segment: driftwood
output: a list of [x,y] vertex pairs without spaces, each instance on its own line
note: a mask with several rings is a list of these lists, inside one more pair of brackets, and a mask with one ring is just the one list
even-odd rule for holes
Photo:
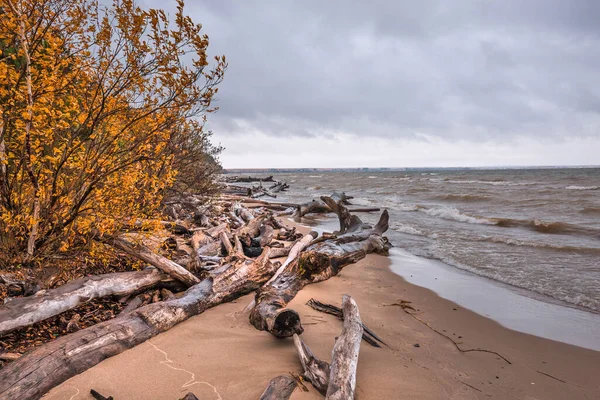
[[225,301],[229,301],[257,289],[274,273],[275,267],[269,260],[269,249],[266,248],[263,256],[255,260],[243,259],[229,266],[222,271],[189,288],[181,298],[147,305],[116,318],[59,338],[32,351],[0,370],[0,399],[20,399],[39,398],[50,389],[71,377],[88,369],[106,358],[113,356],[147,340],[185,320]]
[[295,311],[285,307],[305,285],[322,281],[338,274],[343,267],[356,262],[372,252],[387,254],[389,247],[387,239],[381,236],[388,228],[389,214],[384,210],[376,227],[371,228],[367,225],[360,223],[360,229],[308,246],[302,253],[284,268],[280,268],[274,277],[266,284],[258,290],[255,299],[255,306],[250,315],[250,321],[257,329],[268,331],[277,337],[289,337],[296,333],[300,335],[303,331],[299,314]]
[[291,376],[281,375],[272,379],[267,387],[260,397],[260,400],[285,400],[289,399],[292,393],[297,386],[296,381]]
[[344,320],[343,329],[341,334],[336,340],[332,353],[332,361],[330,367],[330,377],[326,397],[327,400],[340,400],[353,399],[356,382],[356,372],[360,346],[363,330],[357,304],[349,295],[343,295],[342,306]]
[[223,179],[227,182],[236,183],[246,182],[244,183],[255,182],[273,182],[274,180],[272,174],[271,176],[263,177],[254,177],[250,176],[246,177],[236,176],[228,176]]
[[287,190],[289,187],[289,186],[286,182],[282,182],[276,181],[273,185],[269,187],[269,190],[273,193],[275,193]]
[[326,393],[329,382],[330,368],[330,364],[325,361],[316,358],[308,346],[301,339],[298,334],[294,334],[293,337],[295,346],[299,356],[304,373],[303,374],[306,378],[321,394],[325,395]]
[[[303,217],[305,215],[311,213],[327,213],[333,211],[329,204],[323,201],[323,197],[319,198],[303,204],[296,205],[296,211],[292,215],[292,217],[297,218]],[[353,198],[350,196],[348,196],[344,193],[333,192],[331,196],[329,196],[333,201],[334,203],[342,205],[342,206],[351,204],[348,200]]]
[[152,268],[144,271],[126,272],[90,276],[72,281],[58,288],[39,292],[33,296],[18,298],[14,299],[4,306],[0,306],[0,336],[13,330],[33,324],[74,308],[86,302],[107,296],[123,296],[148,289],[169,277]]
[[[306,304],[315,310],[333,315],[337,317],[341,320],[343,320],[343,314],[342,309],[336,306],[330,304],[322,303],[312,298],[306,303]],[[375,333],[364,324],[362,324],[363,330],[363,339],[368,343],[374,347],[381,347],[379,343],[386,345]]]
[[200,282],[200,280],[180,265],[160,255],[153,252],[143,244],[135,245],[120,237],[116,237],[109,240],[106,240],[106,242],[119,249],[135,257],[152,265],[179,281],[190,286],[191,286]]
[[90,395],[96,400],[113,400],[114,398],[112,396],[106,397],[101,394],[93,389],[90,390]]

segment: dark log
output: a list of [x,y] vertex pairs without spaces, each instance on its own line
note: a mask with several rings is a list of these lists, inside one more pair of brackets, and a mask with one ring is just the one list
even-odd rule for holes
[[272,174],[271,176],[263,177],[257,177],[247,176],[249,177],[233,176],[225,177],[225,181],[228,182],[238,183],[243,182],[247,183],[252,182],[273,182],[274,180]]
[[[323,303],[311,298],[306,304],[315,310],[333,315],[337,317],[341,320],[343,320],[343,314],[342,309],[334,305]],[[368,343],[374,347],[381,347],[378,343],[387,344],[363,323],[363,339]]]
[[289,337],[296,333],[300,335],[303,331],[299,315],[295,310],[284,308],[305,285],[322,281],[338,274],[344,266],[354,263],[363,258],[369,253],[387,254],[390,246],[386,238],[380,236],[387,230],[389,217],[388,213],[384,210],[377,225],[371,229],[363,229],[326,240],[309,246],[293,261],[284,268],[280,268],[271,280],[257,291],[254,308],[250,314],[250,321],[257,329],[268,331],[277,337]]
[[310,349],[301,339],[298,334],[293,335],[295,345],[304,371],[304,375],[319,392],[324,395],[326,394],[329,382],[330,370],[330,365],[325,361],[316,358]]
[[190,392],[186,394],[182,400],[200,400],[191,392]]
[[200,282],[200,280],[180,265],[160,255],[153,252],[148,248],[141,244],[135,245],[120,237],[114,237],[116,238],[106,239],[105,242],[133,256],[154,266],[177,280],[190,286],[191,286]]
[[269,249],[265,248],[264,256],[255,260],[243,259],[198,284],[191,287],[178,299],[150,304],[116,318],[59,338],[26,354],[18,360],[0,370],[0,399],[22,399],[39,398],[50,389],[71,377],[84,371],[105,359],[143,342],[187,319],[223,302],[232,300],[257,289],[274,273],[275,267],[269,260]]
[[268,386],[262,394],[259,400],[288,400],[294,390],[297,386],[296,381],[290,376],[282,375],[274,378],[270,381]]
[[343,318],[344,320],[342,333],[336,340],[332,354],[332,361],[330,367],[329,383],[326,396],[326,400],[341,400],[354,399],[354,394],[356,383],[356,372],[362,335],[363,331],[357,304],[349,295],[344,295],[342,302]]
[[378,207],[372,207],[370,208],[366,207],[364,208],[356,208],[350,209],[348,210],[352,213],[361,212],[378,212],[382,210]]
[[33,296],[14,299],[5,305],[0,307],[0,336],[13,330],[27,326],[54,316],[71,309],[91,300],[108,296],[123,296],[142,291],[151,287],[168,278],[168,276],[154,269],[150,269],[142,271],[115,273],[89,276],[71,281],[64,285],[54,289],[39,292]]
[[93,389],[90,390],[90,395],[96,400],[114,400],[114,398],[112,396],[106,397],[101,394]]

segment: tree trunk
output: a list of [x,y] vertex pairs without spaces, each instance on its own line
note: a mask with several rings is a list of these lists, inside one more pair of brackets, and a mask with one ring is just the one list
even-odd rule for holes
[[356,383],[356,372],[363,329],[357,305],[353,299],[348,295],[343,295],[342,306],[344,320],[342,334],[337,338],[333,349],[328,390],[327,388],[326,400],[348,400],[354,399],[354,394]]
[[51,388],[97,364],[107,358],[113,356],[147,340],[185,320],[225,301],[229,301],[257,289],[274,273],[275,267],[269,260],[269,249],[266,248],[263,256],[255,260],[243,259],[223,271],[191,287],[178,299],[146,305],[132,312],[57,339],[28,353],[19,359],[0,370],[0,399],[20,399],[39,398]]
[[259,400],[288,400],[293,392],[297,385],[295,380],[291,377],[286,375],[282,375],[274,378],[269,382],[269,384],[261,396]]
[[354,263],[363,258],[369,253],[387,254],[389,243],[381,234],[387,230],[389,215],[384,211],[377,225],[371,229],[363,229],[310,245],[295,259],[282,270],[280,269],[271,280],[257,291],[254,308],[250,314],[250,321],[257,329],[268,331],[277,337],[289,337],[296,333],[300,335],[303,331],[299,315],[295,310],[284,308],[305,285],[322,281],[338,274],[344,266]]
[[90,276],[72,281],[60,287],[32,296],[14,299],[5,305],[0,307],[0,336],[19,328],[24,327],[57,315],[94,299],[112,295],[117,296],[123,296],[148,289],[169,277],[155,270],[139,271]]
[[116,237],[105,241],[107,243],[139,259],[152,265],[179,281],[189,286],[199,283],[199,279],[183,267],[167,258],[153,252],[143,244],[135,245],[120,237]]

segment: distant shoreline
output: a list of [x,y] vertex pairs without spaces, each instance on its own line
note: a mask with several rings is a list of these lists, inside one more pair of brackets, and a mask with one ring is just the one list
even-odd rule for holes
[[600,165],[580,165],[576,166],[495,166],[463,167],[374,167],[352,168],[224,168],[223,171],[226,174],[255,173],[283,173],[322,172],[407,172],[430,171],[467,171],[472,170],[476,171],[487,170],[523,170],[574,169],[595,169],[600,168]]

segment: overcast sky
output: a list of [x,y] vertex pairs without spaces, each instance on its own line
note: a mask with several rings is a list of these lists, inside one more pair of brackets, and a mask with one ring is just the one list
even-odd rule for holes
[[[219,93],[219,112],[209,116],[209,128],[215,132],[215,140],[227,147],[221,158],[225,167],[365,167],[600,164],[600,0],[537,0],[305,1],[237,1],[187,0],[186,12],[202,24],[211,41],[210,52],[227,56],[229,67]],[[143,0],[141,5],[174,10],[174,0]]]

